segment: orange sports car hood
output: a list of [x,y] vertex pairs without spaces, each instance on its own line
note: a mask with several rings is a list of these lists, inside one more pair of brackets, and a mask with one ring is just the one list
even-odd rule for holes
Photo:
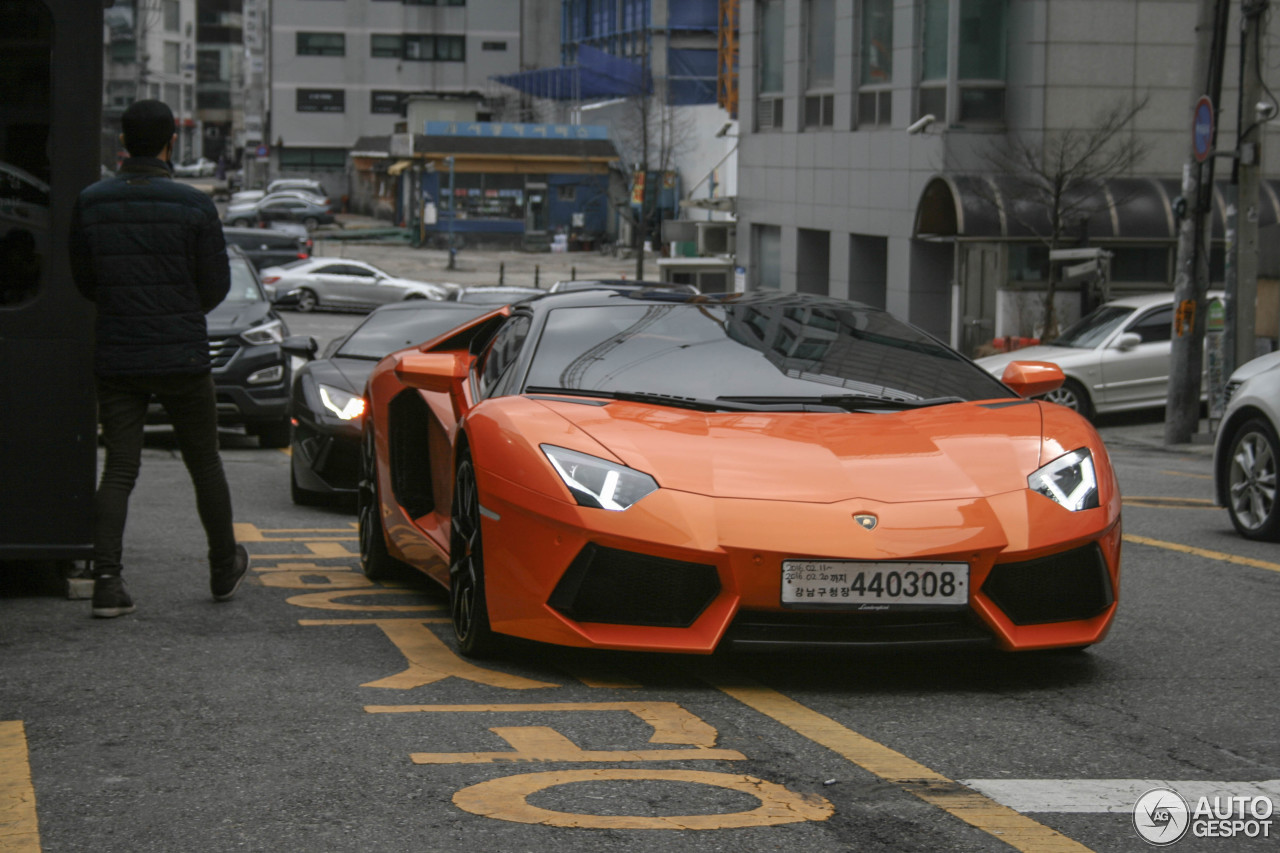
[[654,476],[661,487],[718,497],[753,498],[826,503],[862,497],[887,502],[982,497],[1027,487],[1026,477],[1040,464],[1042,421],[1039,403],[1010,401],[946,405],[913,411],[877,413],[709,413],[627,402],[597,406],[543,399],[542,403],[592,437],[625,464]]

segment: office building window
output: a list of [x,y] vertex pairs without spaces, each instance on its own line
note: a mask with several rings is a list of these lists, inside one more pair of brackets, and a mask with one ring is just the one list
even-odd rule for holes
[[808,0],[806,7],[806,90],[804,102],[804,126],[808,128],[833,127],[835,46],[835,17],[834,0]]
[[280,166],[285,169],[311,170],[320,169],[341,169],[346,167],[346,149],[289,147],[276,148],[279,159]]
[[296,112],[314,112],[341,113],[345,111],[345,91],[340,89],[298,89],[296,97]]
[[345,36],[341,33],[316,33],[298,32],[296,36],[296,49],[297,55],[324,56],[345,56]]
[[781,128],[783,123],[784,59],[784,37],[785,9],[783,0],[761,0],[759,7],[759,18],[758,35],[759,73],[758,96],[756,106],[756,124],[758,130]]
[[384,90],[372,90],[370,111],[375,114],[389,114],[404,115],[408,94],[404,92]]
[[180,70],[180,62],[181,44],[178,42],[165,42],[163,50],[163,69],[166,74],[177,75]]
[[1007,40],[1007,0],[926,0],[922,6],[923,22],[921,75],[917,100],[917,117],[930,114],[948,123],[998,123],[1004,120]]
[[416,61],[465,61],[465,40],[463,36],[438,35],[413,35],[407,34],[403,37],[404,43],[404,59]]
[[500,51],[504,52],[508,50],[507,42],[503,41],[484,41],[482,44],[482,51]]
[[404,45],[402,36],[398,34],[371,34],[371,57],[402,58],[404,51]]
[[860,21],[860,46],[858,92],[858,123],[859,127],[891,125],[892,120],[893,38],[893,0],[862,0]]
[[163,0],[162,5],[163,25],[166,32],[180,32],[181,24],[180,6],[178,0]]
[[781,289],[781,230],[780,226],[753,225],[755,244],[755,268],[756,278],[755,285],[757,289],[776,290]]

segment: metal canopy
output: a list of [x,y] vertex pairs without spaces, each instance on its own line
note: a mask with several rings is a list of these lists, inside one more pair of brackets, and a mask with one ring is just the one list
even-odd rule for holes
[[[917,206],[913,235],[918,238],[940,238],[982,240],[1032,240],[1051,232],[1046,208],[1029,199],[1027,188],[1010,175],[951,174],[934,176],[924,188]],[[1068,201],[1090,216],[1067,225],[1066,238],[1114,241],[1177,241],[1178,235],[1173,201],[1182,193],[1180,180],[1172,178],[1115,178],[1068,196]],[[1261,188],[1258,215],[1259,228],[1280,223],[1280,181],[1263,181]],[[1211,217],[1212,239],[1223,240],[1226,204],[1224,193],[1227,182],[1216,182]]]

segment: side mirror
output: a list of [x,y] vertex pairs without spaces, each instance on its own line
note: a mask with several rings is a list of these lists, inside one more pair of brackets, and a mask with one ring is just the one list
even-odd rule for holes
[[1058,365],[1049,362],[1027,361],[1015,361],[1008,364],[1000,380],[1012,389],[1020,396],[1025,398],[1042,395],[1061,386],[1066,378]]
[[311,335],[296,335],[285,338],[281,345],[282,350],[291,355],[295,355],[309,360],[315,357],[318,350],[318,341]]
[[1115,348],[1124,351],[1130,350],[1142,343],[1141,335],[1135,332],[1125,332],[1116,339]]
[[394,369],[397,376],[405,385],[423,390],[445,392],[452,390],[456,383],[466,378],[472,359],[469,355],[458,352],[430,353],[411,352],[402,357]]

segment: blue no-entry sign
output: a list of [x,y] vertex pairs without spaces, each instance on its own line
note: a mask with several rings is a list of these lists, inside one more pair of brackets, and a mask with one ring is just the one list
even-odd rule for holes
[[1197,102],[1194,110],[1193,123],[1193,145],[1195,158],[1199,163],[1210,157],[1214,133],[1214,118],[1212,102],[1208,96],[1202,96]]

